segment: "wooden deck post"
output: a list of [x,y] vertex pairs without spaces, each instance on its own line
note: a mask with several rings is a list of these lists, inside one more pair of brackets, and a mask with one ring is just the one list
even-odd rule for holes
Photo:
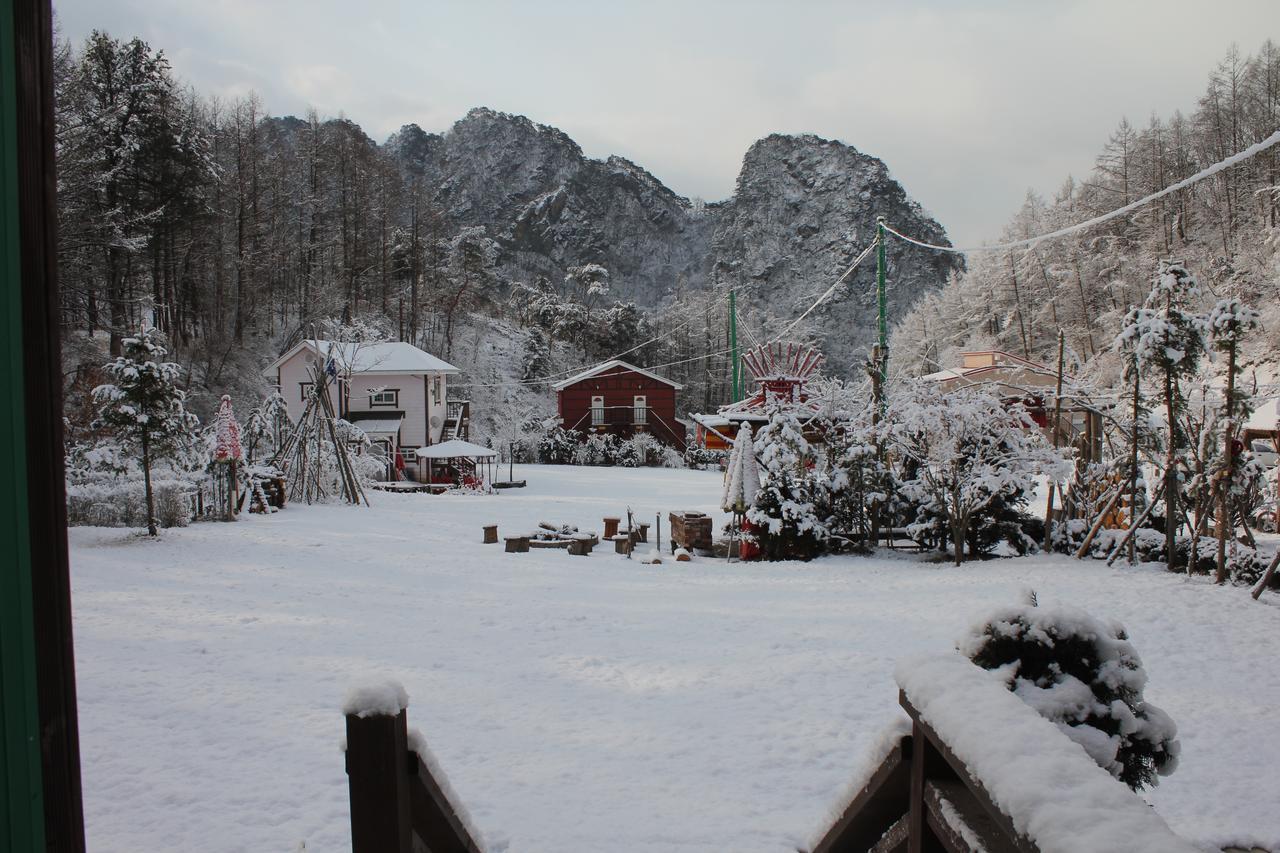
[[383,715],[358,716],[346,715],[347,741],[346,766],[349,782],[352,839],[352,853],[412,853],[412,835],[409,763],[406,710],[401,710],[397,716]]

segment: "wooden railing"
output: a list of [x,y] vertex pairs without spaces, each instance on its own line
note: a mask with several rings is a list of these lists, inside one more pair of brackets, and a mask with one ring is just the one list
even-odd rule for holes
[[[957,690],[947,683],[948,671],[935,668],[925,676],[935,681],[901,689],[898,700],[910,720],[910,734],[902,734],[819,840],[798,853],[979,853],[1053,853],[1061,849],[1136,849],[1191,853],[1197,849],[1173,833],[1145,802],[1122,783],[1107,776],[1077,744],[986,674]],[[479,853],[478,835],[469,829],[460,805],[450,801],[447,779],[437,778],[410,744],[405,710],[395,715],[347,716],[347,762],[350,789],[353,853]],[[988,766],[988,778],[980,778],[912,702],[911,689],[925,697],[919,704],[932,716],[941,707],[951,729],[962,733],[956,743],[966,743],[971,764]],[[993,790],[1006,802],[1021,802],[1021,826],[1032,827],[1039,837],[1059,840],[1041,845],[1015,827],[1015,820],[998,805]],[[1022,791],[1056,787],[1062,796],[1021,797]],[[972,724],[978,712],[986,733],[975,743]],[[1028,737],[1028,719],[1040,728]],[[993,693],[1009,701],[991,703]]]
[[454,438],[469,440],[470,400],[449,400],[446,405],[446,418],[443,432],[442,440],[449,440]]
[[406,709],[395,715],[346,716],[347,743],[345,768],[349,778],[352,841],[352,853],[417,853],[425,848],[430,853],[482,853],[483,849],[469,831],[459,809],[446,794],[447,786],[436,779],[428,766],[409,744]]
[[[1174,834],[1145,801],[1100,769],[1084,750],[985,672],[956,680],[957,669],[970,663],[934,662],[910,688],[905,681],[898,700],[910,719],[911,730],[896,743],[809,853],[921,853],[926,850],[953,853],[1051,853],[1063,849],[1135,849],[1190,853],[1197,848]],[[911,690],[919,690],[923,698],[915,700],[931,715],[938,714],[967,746],[968,764],[913,703]],[[997,792],[1003,802],[1019,802],[1020,817],[1017,821],[997,804]],[[971,769],[974,763],[989,767],[986,779]],[[1033,828],[1042,843],[1018,830],[1018,826]],[[1023,793],[1041,790],[1060,794],[1025,797]]]
[[853,853],[858,850],[879,853],[914,853],[918,851],[945,851],[955,853],[983,850],[993,853],[1035,853],[1037,846],[1016,831],[1010,818],[993,803],[983,787],[906,698],[905,693],[900,693],[900,703],[912,720],[912,733],[901,738],[856,796],[815,847],[811,853]]

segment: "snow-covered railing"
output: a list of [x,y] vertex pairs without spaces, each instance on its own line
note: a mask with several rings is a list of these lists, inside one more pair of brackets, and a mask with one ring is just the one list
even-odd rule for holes
[[424,849],[437,853],[483,853],[479,834],[471,825],[470,820],[420,733],[407,727],[408,698],[403,687],[393,682],[350,691],[342,708],[346,717],[346,769],[349,779],[352,843],[352,853],[410,853]]
[[883,739],[875,761],[828,830],[810,846],[812,853],[847,851],[1039,851],[1043,853],[1120,853],[1193,853],[1197,848],[1175,835],[1147,803],[1093,761],[1081,747],[1004,686],[995,674],[980,668],[958,654],[912,660],[899,665],[896,675],[900,689],[900,703],[910,717],[911,733]]

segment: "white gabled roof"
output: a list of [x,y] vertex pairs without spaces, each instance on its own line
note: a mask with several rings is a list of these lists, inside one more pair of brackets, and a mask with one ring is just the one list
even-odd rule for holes
[[620,367],[626,370],[634,372],[671,386],[677,390],[681,389],[682,385],[644,369],[619,359],[613,359],[592,367],[585,371],[552,385],[553,390],[560,391],[567,387],[616,367]]
[[341,370],[349,370],[353,373],[398,374],[420,374],[431,373],[456,374],[460,372],[458,368],[406,342],[352,343],[310,339],[301,341],[270,364],[263,375],[270,375],[283,363],[305,347],[316,357],[326,358],[331,354]]

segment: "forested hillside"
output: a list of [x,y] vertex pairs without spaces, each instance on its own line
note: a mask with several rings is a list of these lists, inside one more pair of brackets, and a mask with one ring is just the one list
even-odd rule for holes
[[[182,86],[158,48],[97,33],[81,45],[59,44],[57,66],[60,246],[71,411],[97,381],[95,368],[143,323],[160,328],[185,366],[194,410],[205,416],[221,394],[256,395],[265,389],[259,370],[294,340],[337,323],[354,323],[421,346],[462,367],[465,381],[453,390],[474,399],[481,436],[501,422],[544,417],[554,411],[546,381],[618,352],[685,383],[681,411],[725,403],[729,376],[726,336],[728,289],[738,289],[743,343],[771,338],[810,305],[872,238],[877,213],[936,242],[947,235],[891,176],[884,163],[845,144],[809,136],[770,135],[746,152],[734,197],[714,204],[681,197],[641,167],[622,158],[590,159],[565,133],[522,117],[476,108],[441,134],[408,124],[380,145],[348,118],[276,117],[254,96],[222,102]],[[856,366],[873,334],[872,265],[866,264],[843,292],[790,333],[817,339],[837,372]],[[941,286],[960,260],[897,244],[890,253],[897,275],[890,316],[900,318],[920,294]]]
[[[1072,235],[1010,250],[969,253],[969,268],[945,288],[922,299],[896,329],[892,342],[894,369],[900,374],[926,373],[953,364],[959,350],[993,347],[1052,363],[1056,359],[1057,331],[1063,328],[1073,364],[1108,384],[1116,378],[1119,364],[1109,347],[1131,305],[1142,303],[1159,259],[1180,260],[1201,281],[1206,302],[1231,295],[1260,309],[1267,333],[1249,342],[1249,355],[1262,376],[1272,374],[1280,348],[1280,233],[1276,225],[1280,201],[1280,150],[1272,149],[1112,221]],[[1152,116],[1140,125],[1123,119],[1101,150],[1091,173],[1082,179],[1068,178],[1050,200],[1031,192],[995,243],[1013,242],[1088,220],[1169,186],[1260,141],[1280,128],[1280,48],[1268,40],[1255,56],[1243,56],[1234,46],[1211,73],[1205,90],[1189,115]]]

